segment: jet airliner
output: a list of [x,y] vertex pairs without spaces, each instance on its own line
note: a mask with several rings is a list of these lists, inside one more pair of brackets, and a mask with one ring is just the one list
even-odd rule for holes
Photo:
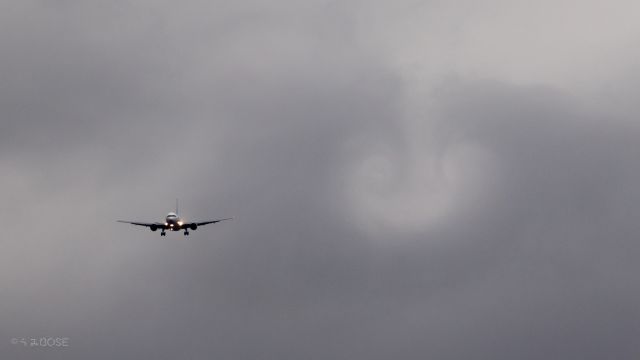
[[226,220],[230,220],[230,218],[197,222],[187,222],[178,215],[178,202],[176,199],[176,208],[175,212],[169,212],[164,222],[157,222],[151,223],[119,220],[116,221],[119,222],[148,227],[152,231],[157,231],[159,228],[161,231],[160,236],[165,236],[166,235],[165,231],[179,231],[184,230],[184,236],[190,235],[188,229],[195,230],[200,226],[216,223]]

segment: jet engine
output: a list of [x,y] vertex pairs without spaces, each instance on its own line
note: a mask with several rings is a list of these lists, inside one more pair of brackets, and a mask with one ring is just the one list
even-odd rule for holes
[[158,228],[158,226],[154,224],[153,224],[149,226],[151,231],[156,231]]
[[190,223],[190,229],[195,231],[197,229],[198,225],[196,223],[192,223],[191,225]]

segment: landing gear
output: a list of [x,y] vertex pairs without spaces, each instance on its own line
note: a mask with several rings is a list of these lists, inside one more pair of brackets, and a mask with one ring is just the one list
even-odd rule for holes
[[189,232],[185,230],[184,235],[187,236],[189,235]]
[[164,230],[163,230],[160,235],[162,236],[166,236],[166,234]]

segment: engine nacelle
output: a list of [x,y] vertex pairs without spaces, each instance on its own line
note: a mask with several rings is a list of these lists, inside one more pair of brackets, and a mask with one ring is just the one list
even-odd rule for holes
[[197,229],[198,225],[194,223],[192,224],[190,224],[190,229],[195,231]]
[[153,224],[149,226],[151,231],[157,231],[158,227],[157,225]]

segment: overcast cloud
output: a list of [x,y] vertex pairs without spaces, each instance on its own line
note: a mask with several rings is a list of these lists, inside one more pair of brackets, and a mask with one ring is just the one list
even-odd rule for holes
[[[640,214],[640,109],[636,95],[640,89],[640,5],[634,1],[339,1],[134,1],[27,1],[0,1],[0,216],[4,219],[0,258],[0,358],[5,359],[598,359],[636,359],[640,352],[639,224]],[[178,232],[165,236],[114,221],[118,219],[159,222],[179,197],[183,216],[195,220],[233,216],[234,220],[201,228],[186,238]],[[47,337],[70,337],[68,348],[37,348],[11,344],[11,339]]]

